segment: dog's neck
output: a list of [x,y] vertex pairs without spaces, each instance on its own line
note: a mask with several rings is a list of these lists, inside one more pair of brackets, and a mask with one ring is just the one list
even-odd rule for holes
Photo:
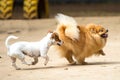
[[52,33],[48,33],[40,42],[42,45],[42,47],[49,49],[52,44],[53,44],[53,40],[51,39]]

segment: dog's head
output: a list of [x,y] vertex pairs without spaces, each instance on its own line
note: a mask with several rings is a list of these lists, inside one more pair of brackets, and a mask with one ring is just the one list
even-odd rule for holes
[[62,42],[59,38],[59,35],[55,32],[50,31],[49,33],[51,33],[51,37],[50,38],[53,44],[60,46],[63,44],[63,40]]
[[90,24],[88,27],[89,31],[93,34],[99,35],[101,38],[107,38],[108,36],[107,32],[108,34],[108,29],[106,29],[100,25],[98,25]]

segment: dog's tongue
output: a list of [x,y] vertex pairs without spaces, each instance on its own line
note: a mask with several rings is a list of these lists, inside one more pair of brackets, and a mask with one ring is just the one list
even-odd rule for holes
[[108,34],[102,34],[101,37],[106,38],[108,37]]

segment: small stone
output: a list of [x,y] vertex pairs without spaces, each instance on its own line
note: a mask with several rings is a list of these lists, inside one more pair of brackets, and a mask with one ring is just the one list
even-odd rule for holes
[[11,74],[8,74],[8,76],[11,76]]

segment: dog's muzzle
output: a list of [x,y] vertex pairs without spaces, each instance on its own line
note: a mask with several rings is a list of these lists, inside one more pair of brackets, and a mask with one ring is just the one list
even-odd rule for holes
[[65,42],[61,41],[56,43],[58,44],[56,45],[60,46]]
[[107,38],[108,36],[107,32],[109,31],[107,29],[105,33],[100,36],[103,38]]

